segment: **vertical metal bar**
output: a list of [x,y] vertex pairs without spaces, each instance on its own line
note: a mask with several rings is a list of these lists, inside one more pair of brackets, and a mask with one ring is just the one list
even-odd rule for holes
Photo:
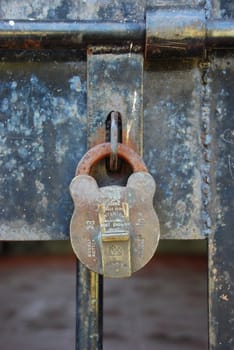
[[87,269],[87,268],[77,261],[77,312],[76,335],[76,350],[102,350],[102,333],[103,325],[102,327],[103,293],[103,278],[97,274]]
[[[217,188],[216,199],[216,212],[220,218],[216,218],[216,225],[215,232],[208,239],[209,269],[209,273],[208,277],[209,281],[209,350],[225,350],[234,349],[234,255],[233,232],[233,221],[234,203],[233,198],[234,188],[233,179],[230,175],[230,166],[222,167],[222,172],[218,171],[222,176],[217,176],[216,183]],[[222,149],[222,153],[217,156],[216,162],[218,167],[223,164],[224,160],[228,160],[232,145],[226,142],[226,147]],[[232,119],[230,116],[228,124]],[[225,124],[222,128],[225,130]]]
[[211,104],[212,146],[213,157],[211,158],[212,192],[213,233],[208,237],[209,267],[209,350],[228,350],[234,349],[234,246],[233,237],[234,189],[234,119],[233,110],[234,106],[233,95],[233,86],[234,72],[233,65],[234,61],[231,55],[224,59],[217,56],[213,57],[210,74],[207,79],[209,86]]
[[[233,226],[228,224],[227,227],[216,232],[213,236],[209,238],[209,350],[225,350],[234,349],[234,268],[233,270],[234,262]],[[231,224],[231,219],[229,223]]]

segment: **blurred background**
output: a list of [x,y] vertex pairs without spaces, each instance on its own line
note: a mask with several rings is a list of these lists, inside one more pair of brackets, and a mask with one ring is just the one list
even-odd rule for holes
[[[154,258],[145,268],[134,274],[131,279],[111,280],[104,280],[104,350],[130,349],[143,350],[208,350],[207,301],[207,249],[206,240],[186,241],[170,241],[162,240]],[[76,266],[76,260],[71,249],[69,241],[51,242],[1,242],[0,247],[1,254],[0,263],[0,296],[1,300],[0,315],[0,324],[1,348],[5,350],[11,350],[17,347],[30,350],[75,349],[75,340]]]

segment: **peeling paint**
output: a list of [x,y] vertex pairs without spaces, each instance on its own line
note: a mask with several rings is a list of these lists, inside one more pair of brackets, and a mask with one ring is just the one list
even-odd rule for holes
[[[201,177],[200,173],[201,155],[201,146],[199,134],[200,96],[200,71],[195,67],[191,66],[189,70],[183,70],[167,71],[163,69],[156,72],[147,71],[145,77],[145,85],[144,87],[147,92],[145,95],[144,120],[145,139],[144,140],[144,158],[149,168],[149,170],[155,177],[157,185],[156,199],[155,204],[160,219],[162,238],[178,238],[183,239],[194,238],[203,238],[200,221],[202,200],[201,202]],[[151,138],[146,136],[151,134]]]
[[[16,224],[20,222],[23,228],[19,228],[20,234],[24,233],[28,238],[30,233],[26,234],[26,228],[31,227],[32,239],[36,237],[34,233],[38,227],[38,239],[64,238],[68,236],[69,221],[72,204],[68,192],[68,184],[75,170],[76,163],[81,157],[85,150],[86,118],[86,89],[85,70],[83,64],[63,63],[59,64],[49,63],[45,65],[38,63],[29,63],[19,71],[17,63],[11,64],[0,64],[1,77],[0,94],[1,101],[0,106],[0,148],[1,180],[0,185],[1,201],[0,212],[1,210],[0,225],[1,239],[20,239],[14,228]],[[46,75],[50,69],[50,78]]]
[[[41,60],[41,56],[28,58],[27,64],[20,60],[20,53],[15,62],[8,62],[6,56],[0,66],[2,81],[0,88],[0,144],[1,152],[0,163],[4,176],[0,181],[1,195],[7,205],[2,206],[2,220],[17,220],[23,217],[26,223],[33,224],[37,221],[48,232],[59,232],[67,236],[72,207],[67,188],[73,175],[76,164],[86,150],[86,101],[87,97],[85,72],[86,68],[85,62],[79,61],[78,63],[55,61],[50,62]],[[205,164],[212,161],[211,145],[213,141],[208,132],[201,141],[200,128],[200,110],[202,90],[201,79],[201,72],[196,61],[169,64],[165,62],[157,62],[149,68],[145,67],[144,92],[144,158],[151,174],[155,177],[157,184],[157,192],[155,206],[160,218],[163,238],[203,238],[209,231],[212,224],[207,209],[202,215],[205,228],[201,225],[201,212],[210,202],[210,174]],[[143,20],[146,6],[176,6],[181,5],[206,7],[208,12],[208,4],[200,1],[151,1],[116,1],[112,2],[99,0],[87,1],[25,1],[20,7],[16,0],[1,1],[0,12],[3,18],[7,18],[13,23],[14,19],[78,19],[94,19]],[[105,95],[102,104],[106,104],[107,114],[113,109],[119,110],[126,119],[126,131],[124,141],[139,138],[137,143],[142,145],[142,132],[135,126],[142,96],[142,83],[137,77],[137,69],[132,66],[132,76],[120,75],[123,87],[116,92],[115,87]],[[97,139],[105,138],[103,113],[96,107],[88,117],[95,116],[90,124],[90,132],[98,127]],[[110,59],[110,68],[100,80],[100,72],[93,72],[92,80],[93,88],[102,91],[103,79],[110,80],[110,73],[117,72],[116,65],[111,65]],[[233,162],[231,153],[227,164],[232,177]],[[209,112],[209,106],[203,105],[202,118]],[[135,54],[130,52],[128,56],[134,65]],[[126,95],[132,100],[131,105],[126,103]],[[225,66],[222,70],[223,78],[227,77]],[[225,132],[225,139],[230,138],[230,132]],[[218,109],[224,111],[219,104]],[[135,129],[137,133],[132,137]],[[205,146],[206,152],[202,155]],[[129,48],[131,52],[131,42]]]
[[175,1],[167,0],[119,0],[78,0],[80,1],[72,0],[28,0],[20,3],[16,0],[2,0],[0,4],[0,17],[8,19],[13,23],[14,19],[22,19],[39,20],[43,19],[52,20],[59,20],[63,19],[74,20],[78,20],[101,19],[108,20],[112,19],[117,20],[144,20],[145,8],[152,7],[176,7],[180,6],[193,7],[200,7],[204,6],[205,1],[201,0],[179,0]]
[[232,94],[234,73],[233,69],[234,63],[233,56],[227,55],[221,58],[214,55],[211,62],[210,75],[211,79],[210,86],[212,94],[210,113],[212,136],[211,144],[213,156],[211,166],[212,182],[211,180],[212,198],[213,202],[211,208],[212,219],[215,223],[212,234],[209,237],[209,297],[210,345],[211,349],[221,348],[233,348],[234,344],[233,332],[234,324],[233,320],[234,298],[233,292],[234,288],[233,255],[234,257],[233,240],[233,213],[234,207],[233,196],[234,184],[232,175],[233,167],[232,161],[234,154],[234,146],[232,140],[232,134],[234,118],[233,109],[233,98]]
[[19,241],[43,240],[60,240],[67,239],[66,234],[65,236],[62,232],[58,234],[58,232],[52,233],[43,229],[42,228],[41,224],[42,223],[29,225],[25,220],[16,220],[9,222],[1,222],[0,240],[5,240],[9,233],[11,234],[12,239]]
[[[234,59],[231,53],[222,58],[214,52],[207,62],[185,61],[181,63],[156,62],[145,70],[144,91],[144,158],[151,174],[155,177],[157,185],[155,204],[161,226],[162,238],[188,239],[209,237],[210,349],[230,349],[234,348],[233,329],[234,290],[233,259],[233,212],[234,154],[233,99]],[[68,190],[68,185],[73,175],[77,163],[85,151],[87,138],[86,103],[87,94],[86,87],[85,64],[73,53],[73,63],[69,61],[66,53],[59,59],[50,62],[44,53],[31,54],[20,51],[9,62],[7,54],[2,54],[0,66],[1,77],[0,92],[0,240],[67,239],[72,206]],[[218,0],[177,0],[112,1],[106,0],[39,0],[33,1],[1,0],[0,5],[0,17],[9,21],[10,26],[14,27],[14,19],[62,20],[74,19],[143,20],[146,7],[199,7],[205,10],[206,17],[231,18],[234,10],[232,1]],[[131,94],[132,103],[127,111],[126,134],[126,140],[130,140],[138,109],[137,86]],[[112,91],[108,95],[108,104],[121,109],[129,92],[125,88],[112,98]],[[95,130],[99,127],[98,138],[104,138],[103,118],[97,109],[93,123]],[[102,88],[99,78],[93,74],[96,89]],[[132,44],[129,42],[129,59],[132,54]],[[85,320],[86,326],[90,321],[91,317]],[[128,79],[123,75],[123,82]],[[93,298],[95,306],[96,294]]]

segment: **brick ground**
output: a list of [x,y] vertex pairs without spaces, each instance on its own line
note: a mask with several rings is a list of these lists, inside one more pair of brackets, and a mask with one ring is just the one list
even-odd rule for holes
[[[133,278],[125,280],[106,280],[105,285],[104,311],[105,315],[104,330],[104,350],[130,349],[143,350],[207,350],[207,316],[206,295],[207,291],[206,282],[206,262],[204,258],[159,257],[155,259],[142,271],[135,274]],[[32,350],[75,349],[75,264],[73,258],[6,258],[1,258],[0,263],[0,298],[1,302],[0,311],[0,349],[9,350],[17,349]]]

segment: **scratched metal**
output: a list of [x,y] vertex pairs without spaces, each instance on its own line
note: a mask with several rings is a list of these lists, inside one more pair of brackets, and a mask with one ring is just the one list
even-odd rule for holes
[[[1,178],[0,183],[0,239],[12,240],[53,239],[68,238],[68,227],[73,208],[68,189],[68,185],[73,176],[76,165],[86,149],[87,140],[86,79],[86,63],[73,53],[60,53],[61,57],[46,56],[42,53],[26,54],[20,51],[15,58],[8,61],[7,56],[1,58],[0,111]],[[155,206],[158,214],[163,238],[202,238],[210,232],[210,220],[208,212],[204,206],[203,176],[205,162],[203,154],[204,146],[201,140],[203,113],[202,109],[204,94],[203,71],[197,62],[179,64],[174,61],[170,66],[166,61],[146,68],[144,83],[144,159],[157,184]],[[5,19],[47,19],[51,20],[72,19],[88,19],[143,20],[146,7],[183,5],[204,8],[204,3],[200,1],[129,1],[86,1],[64,0],[50,1],[46,0],[32,1],[1,0],[0,5],[0,16]],[[136,92],[141,88],[136,74],[130,78]],[[139,98],[135,104],[135,114],[141,111],[137,107]],[[103,123],[99,116],[92,123]],[[129,109],[122,114],[130,119]],[[101,89],[100,82],[96,82],[97,91]],[[127,97],[130,92],[126,88],[124,93]],[[132,59],[138,56],[128,52]],[[139,146],[142,135],[139,131]],[[121,102],[117,107],[122,108]],[[90,112],[88,116],[90,122]]]
[[213,134],[213,160],[214,158],[213,171],[215,177],[213,185],[213,196],[215,200],[213,207],[213,214],[215,226],[214,233],[209,240],[209,265],[210,283],[209,287],[210,295],[210,321],[211,349],[230,349],[234,347],[234,339],[233,335],[234,323],[233,317],[234,301],[234,280],[233,259],[234,255],[233,234],[233,220],[234,202],[233,198],[234,188],[234,139],[233,94],[234,64],[234,55],[229,55],[222,58],[216,58],[212,60],[210,76],[211,81],[210,88],[213,96],[211,113],[214,133]]
[[144,158],[150,172],[156,179],[157,187],[155,205],[159,218],[162,238],[199,238],[204,234],[202,220],[202,176],[201,172],[203,164],[201,134],[200,124],[201,112],[202,81],[201,72],[196,64],[186,65],[178,67],[174,65],[170,67],[165,62],[160,66],[156,66],[154,72],[150,66],[145,74],[144,91]]
[[0,190],[0,238],[9,240],[52,239],[60,239],[68,236],[68,227],[72,205],[68,191],[68,186],[71,178],[74,173],[77,160],[81,158],[86,148],[86,82],[84,65],[76,63],[60,63],[54,62],[42,64],[33,62],[23,63],[0,63],[1,82],[0,87],[0,165],[1,169]]
[[71,222],[71,241],[73,249],[80,261],[91,270],[108,277],[115,278],[129,277],[133,272],[137,271],[145,265],[151,259],[155,252],[159,239],[160,232],[158,219],[154,209],[152,201],[155,189],[155,184],[152,176],[145,172],[137,172],[130,176],[126,187],[120,186],[105,186],[99,189],[95,180],[89,176],[80,174],[74,178],[70,186],[71,194],[73,198],[75,208]]
[[88,115],[89,131],[88,135],[90,144],[95,145],[106,141],[106,120],[111,111],[119,111],[122,121],[122,142],[142,154],[142,127],[143,105],[143,66],[144,60],[142,54],[136,54],[129,52],[130,53],[117,55],[111,54],[90,54],[88,57],[87,97],[88,101]]
[[[233,316],[234,304],[234,255],[233,232],[234,192],[234,111],[233,91],[234,71],[234,51],[227,52],[229,53],[220,52],[209,56],[211,64],[207,74],[207,92],[210,102],[210,128],[212,137],[209,146],[211,153],[210,166],[213,179],[211,183],[212,191],[212,204],[211,209],[213,225],[213,233],[209,237],[209,328],[210,334],[209,338],[211,350],[226,350],[234,348],[234,320]],[[234,6],[232,1],[214,1],[211,15],[223,18],[233,18],[233,14]]]
[[212,172],[215,177],[212,184],[213,208],[214,234],[210,236],[209,243],[209,274],[210,278],[209,282],[210,304],[210,335],[211,349],[234,349],[234,321],[233,317],[234,303],[234,273],[233,264],[234,255],[233,232],[234,192],[234,116],[233,112],[234,108],[233,99],[234,63],[234,54],[221,58],[216,58],[212,60],[211,70],[209,74],[212,105],[211,107],[212,127],[213,131],[212,136]]

